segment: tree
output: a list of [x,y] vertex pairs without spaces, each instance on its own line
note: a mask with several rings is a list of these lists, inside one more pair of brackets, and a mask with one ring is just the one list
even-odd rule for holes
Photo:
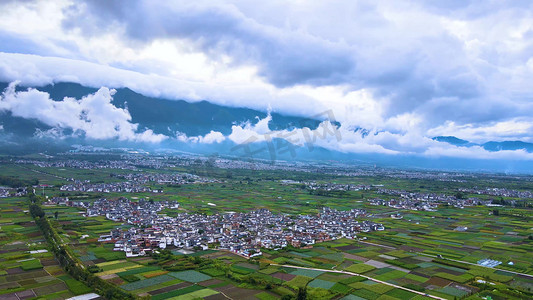
[[300,287],[298,290],[297,298],[295,299],[300,300],[306,300],[307,298],[307,291],[306,287]]
[[194,264],[198,264],[202,263],[202,261],[201,257],[195,256],[193,262],[194,260]]
[[39,217],[41,218],[45,216],[45,214],[44,212],[40,206],[34,203],[33,202],[30,206],[30,214],[32,217],[33,218]]

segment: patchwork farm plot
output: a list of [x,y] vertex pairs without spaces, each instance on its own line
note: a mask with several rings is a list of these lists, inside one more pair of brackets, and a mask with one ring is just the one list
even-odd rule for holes
[[47,246],[39,230],[26,210],[27,204],[27,198],[3,198],[0,204],[0,299],[26,299],[30,298],[53,299],[64,299],[91,292],[89,288],[82,283],[74,279],[63,271],[51,253],[47,251]]
[[[234,273],[230,269],[245,268],[239,265],[243,263],[244,259],[226,252],[215,252],[214,254],[220,257],[215,259],[206,259],[199,255],[193,256],[184,255],[176,256],[172,259],[173,255],[152,259],[138,258],[126,260],[117,260],[94,264],[97,269],[95,274],[105,280],[117,285],[122,289],[141,296],[149,296],[153,299],[167,299],[179,297],[179,299],[195,299],[199,297],[211,297],[215,299],[218,295],[227,294],[252,296],[256,294],[260,294],[262,290],[239,287],[240,283],[226,276]],[[192,268],[199,270],[170,271],[181,269]],[[232,261],[228,266],[223,261]],[[259,265],[251,265],[258,269]],[[222,264],[226,268],[221,268]]]
[[[487,279],[496,284],[501,283],[517,286],[531,281],[504,271],[490,270],[476,265],[460,265],[454,266],[453,262],[399,249],[392,249],[388,246],[379,246],[347,239],[342,239],[317,245],[309,249],[295,249],[265,252],[262,258],[250,261],[225,251],[208,251],[198,254],[122,260],[114,260],[93,264],[99,268],[96,274],[102,278],[140,296],[150,296],[154,299],[166,299],[178,297],[188,299],[201,296],[210,299],[227,296],[237,299],[241,297],[254,297],[262,299],[274,299],[286,296],[295,296],[300,288],[306,287],[310,299],[326,299],[342,297],[346,299],[393,299],[417,299],[423,296],[414,292],[432,295],[446,299],[451,299],[468,296],[476,298],[485,285],[477,281]],[[504,291],[492,290],[490,295],[503,297],[510,298]],[[350,273],[331,273],[331,269],[341,272],[345,271]],[[317,270],[299,269],[299,267],[316,268]],[[352,273],[361,274],[366,277],[353,276]],[[402,286],[412,291],[393,287]],[[175,270],[193,268],[188,270],[178,271]],[[282,261],[285,266],[275,262]]]
[[[426,256],[422,253],[417,253],[400,250],[394,250],[389,246],[381,246],[349,240],[340,240],[326,244],[328,250],[345,255],[345,262],[351,262],[350,266],[343,268],[335,268],[335,271],[362,274],[366,278],[353,276],[344,277],[337,274],[327,273],[304,269],[300,269],[290,272],[295,277],[286,282],[287,286],[297,287],[305,285],[312,291],[317,288],[326,290],[330,293],[337,292],[343,294],[350,293],[354,296],[366,299],[377,299],[383,295],[400,299],[408,299],[421,297],[414,292],[420,292],[447,299],[451,299],[469,296],[475,299],[479,291],[485,288],[487,284],[499,287],[489,293],[495,297],[501,297],[508,299],[518,296],[500,284],[519,285],[523,282],[533,282],[533,277],[528,277],[504,271],[489,269],[479,266],[467,264]],[[311,254],[305,259],[305,264],[297,264],[290,260],[285,264],[294,264],[296,268],[303,267],[308,268],[311,263],[312,268],[323,269],[324,261],[313,258],[314,249],[299,249],[295,251]],[[269,260],[273,260],[293,254],[290,252],[279,252],[267,254]],[[394,288],[394,285],[406,287],[412,291]],[[345,299],[359,299],[350,296]]]

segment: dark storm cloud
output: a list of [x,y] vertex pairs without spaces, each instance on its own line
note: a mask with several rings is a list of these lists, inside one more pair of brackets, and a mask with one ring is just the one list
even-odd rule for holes
[[[64,28],[81,28],[85,34],[94,35],[120,28],[133,43],[147,44],[157,38],[173,38],[189,40],[198,49],[216,59],[228,54],[234,64],[249,64],[257,67],[259,75],[278,87],[285,87],[303,84],[315,86],[346,84],[354,89],[365,88],[372,89],[376,95],[392,99],[387,115],[394,115],[410,111],[427,101],[441,97],[456,97],[466,99],[481,96],[483,83],[464,64],[463,45],[456,38],[441,32],[430,38],[422,39],[407,47],[384,38],[377,44],[361,45],[357,42],[333,42],[325,38],[298,31],[284,29],[263,24],[245,15],[234,5],[206,5],[175,2],[111,1],[94,1],[78,2],[67,10]],[[365,15],[372,14],[375,26],[386,26],[387,22],[381,18],[375,7],[362,6],[361,11],[356,11],[354,17],[364,19]],[[458,3],[451,8],[458,9],[462,6]],[[349,28],[341,28],[348,32]]]
[[[524,88],[530,75],[527,68],[516,69],[529,63],[531,58],[533,26],[519,38],[509,37],[509,25],[515,20],[527,21],[532,1],[445,1],[365,2],[333,1],[315,6],[311,4],[295,5],[276,2],[258,4],[250,1],[240,1],[236,3],[192,1],[95,1],[77,1],[63,11],[63,28],[85,37],[97,37],[107,33],[113,34],[134,51],[150,45],[156,39],[177,39],[193,51],[201,51],[212,59],[228,63],[226,57],[230,57],[230,66],[243,65],[255,67],[259,76],[277,87],[341,85],[349,90],[367,89],[380,101],[384,100],[382,116],[388,118],[407,113],[418,112],[424,114],[425,126],[431,127],[447,119],[474,123],[529,115],[522,106],[513,102],[512,95],[518,95],[528,103],[531,93]],[[10,42],[0,49],[6,52],[32,53],[49,56],[50,51],[39,49],[39,44],[6,35],[1,40]],[[133,64],[132,71],[155,70]],[[293,11],[285,13],[285,6],[290,6]],[[456,25],[461,27],[451,29],[447,27]],[[64,47],[55,42],[51,42],[58,47]],[[72,53],[83,52],[75,49]]]
[[96,34],[101,33],[102,28],[107,29],[114,26],[122,26],[128,36],[134,40],[148,43],[157,38],[171,38],[186,39],[193,42],[200,49],[215,58],[221,55],[229,55],[235,63],[243,63],[256,65],[260,75],[276,86],[282,87],[300,84],[320,85],[344,83],[354,71],[355,63],[349,47],[321,39],[304,33],[286,32],[276,28],[264,26],[251,19],[247,18],[234,7],[227,5],[222,6],[176,5],[127,1],[91,1],[71,7],[67,12],[68,16],[63,25],[68,28],[79,27],[88,34]]

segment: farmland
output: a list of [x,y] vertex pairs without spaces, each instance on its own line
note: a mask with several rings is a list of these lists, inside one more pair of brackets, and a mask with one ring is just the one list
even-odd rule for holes
[[22,299],[38,297],[49,299],[63,299],[90,292],[92,291],[81,282],[77,281],[67,274],[63,270],[50,252],[48,252],[46,243],[37,227],[28,213],[27,209],[27,200],[23,198],[4,198],[0,203],[0,213],[1,217],[0,232],[0,299],[18,298]]
[[[70,178],[106,183],[120,181],[115,175],[130,172],[122,169],[104,169],[90,170],[65,167],[43,167],[5,163],[0,166],[3,174],[24,180],[36,180],[47,185],[34,188],[36,193],[45,197],[67,197],[71,200],[91,202],[100,198],[115,199],[126,197],[133,200],[176,201],[181,205],[176,209],[166,208],[160,213],[172,218],[181,213],[213,215],[231,212],[244,212],[264,208],[276,213],[315,215],[324,206],[340,210],[360,209],[368,212],[358,219],[383,224],[385,230],[358,233],[355,239],[342,238],[320,242],[300,248],[289,245],[281,249],[262,249],[262,255],[250,258],[238,255],[227,249],[218,249],[216,243],[209,244],[209,249],[179,248],[156,249],[144,256],[127,257],[123,251],[115,251],[113,241],[98,241],[116,227],[126,231],[137,225],[114,221],[102,216],[85,217],[85,208],[56,204],[41,204],[45,216],[62,241],[90,273],[128,293],[152,299],[290,299],[305,291],[308,299],[423,299],[425,294],[444,299],[467,298],[517,299],[533,297],[533,226],[532,199],[466,194],[461,197],[476,197],[477,201],[504,200],[513,205],[492,206],[480,205],[459,206],[440,202],[437,209],[425,211],[370,204],[371,199],[394,200],[397,196],[382,193],[376,188],[353,190],[340,193],[311,192],[302,182],[308,182],[377,186],[416,193],[440,193],[454,195],[460,189],[475,186],[481,189],[494,186],[531,191],[533,184],[529,177],[479,176],[470,174],[460,182],[444,182],[427,179],[378,176],[349,176],[295,171],[222,169],[208,166],[172,166],[158,170],[141,168],[135,172],[185,172],[219,180],[215,183],[172,185],[150,182],[150,188],[165,191],[160,193],[73,192],[59,189]],[[93,291],[87,285],[75,279],[60,266],[28,211],[28,197],[9,197],[0,199],[1,230],[0,235],[0,299],[6,295],[22,298],[43,297],[50,299],[63,299]],[[476,264],[484,258],[501,262],[495,269]],[[399,212],[402,218],[390,218]]]

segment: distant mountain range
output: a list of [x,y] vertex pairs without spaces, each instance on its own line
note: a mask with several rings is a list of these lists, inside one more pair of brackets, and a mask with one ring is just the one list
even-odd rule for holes
[[[112,102],[116,107],[127,108],[132,118],[131,122],[139,124],[139,130],[150,129],[157,133],[173,137],[179,132],[190,136],[203,136],[214,130],[228,136],[232,131],[232,126],[247,123],[254,124],[267,116],[267,112],[252,109],[217,105],[207,101],[191,102],[148,97],[135,92],[128,88],[117,88]],[[109,140],[89,141],[79,138],[50,139],[35,138],[36,131],[45,131],[52,128],[36,119],[27,119],[13,116],[9,111],[0,111],[0,152],[7,154],[19,154],[41,152],[52,153],[71,149],[72,144],[92,145],[96,146],[141,148],[150,151],[183,151],[204,154],[215,154],[238,156],[238,152],[234,150],[237,145],[228,139],[220,143],[208,144],[179,142],[175,139],[169,139],[157,145],[127,141]],[[440,169],[498,171],[526,173],[532,173],[533,163],[521,161],[480,160],[466,158],[444,157],[428,157],[406,154],[391,155],[374,153],[347,153],[316,147],[311,151],[306,147],[295,147],[290,151],[264,151],[254,156],[256,158],[283,160],[299,160],[342,161],[359,164],[363,162],[372,165]],[[462,147],[480,146],[489,151],[511,150],[524,149],[529,152],[533,152],[533,144],[519,141],[489,142],[477,144],[451,136],[437,136],[433,140]],[[57,83],[34,89],[49,93],[52,100],[61,101],[65,97],[73,97],[77,99],[96,92],[96,88],[88,87],[75,83]],[[270,130],[288,129],[306,127],[313,129],[320,125],[320,120],[285,115],[273,112],[269,124]],[[369,131],[363,128],[356,128],[355,132],[360,133],[362,137],[368,136]],[[253,148],[269,149],[270,145],[255,143]],[[287,141],[273,139],[275,145],[287,144]],[[0,83],[0,90],[4,90],[9,83]],[[25,90],[29,87],[17,86],[17,90]]]
[[533,143],[531,143],[520,141],[506,141],[498,142],[492,141],[480,144],[475,143],[452,136],[437,136],[432,139],[441,142],[445,142],[457,146],[467,147],[476,146],[480,146],[489,151],[514,150],[519,150],[523,149],[529,152],[533,152]]
[[[264,119],[268,113],[251,109],[217,105],[206,101],[194,102],[187,102],[183,100],[172,100],[148,97],[135,92],[128,88],[117,88],[112,102],[116,107],[123,108],[127,107],[132,119],[132,123],[138,123],[140,129],[146,128],[151,129],[156,133],[173,136],[178,132],[191,136],[205,135],[212,130],[221,132],[225,135],[230,134],[232,125],[239,124],[246,122],[257,123],[257,118]],[[50,129],[50,126],[36,120],[30,120],[12,116],[10,113],[0,112],[0,121],[5,131],[24,136],[33,136],[36,129],[45,130]],[[67,97],[79,99],[89,94],[95,93],[97,89],[83,86],[76,83],[58,83],[35,88],[41,91],[49,93],[52,100],[60,101]],[[279,114],[275,112],[271,114],[273,120],[268,124],[271,130],[287,129],[306,126],[313,129],[317,127],[320,122],[316,120]],[[0,90],[4,90],[9,83],[0,83]],[[24,90],[28,87],[17,86],[17,90]]]

